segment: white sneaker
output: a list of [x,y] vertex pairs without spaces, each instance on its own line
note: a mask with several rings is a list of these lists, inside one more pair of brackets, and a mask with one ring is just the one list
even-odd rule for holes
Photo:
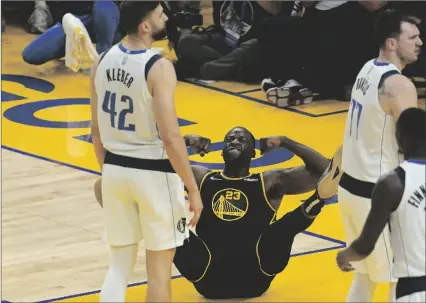
[[92,66],[94,61],[98,55],[95,48],[85,27],[81,21],[73,15],[69,13],[64,15],[62,20],[62,24],[66,37],[65,65],[73,71],[77,72],[81,69],[86,69]]

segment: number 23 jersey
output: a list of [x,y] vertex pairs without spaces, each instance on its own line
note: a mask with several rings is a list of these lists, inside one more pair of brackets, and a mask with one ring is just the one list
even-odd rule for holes
[[201,196],[204,206],[204,208],[196,228],[197,234],[207,245],[215,261],[221,260],[222,266],[229,259],[233,260],[234,267],[237,260],[245,259],[245,256],[256,256],[256,245],[260,236],[269,226],[275,220],[276,212],[270,204],[266,196],[262,174],[252,174],[243,178],[229,178],[224,176],[222,172],[210,172],[204,178],[201,184]]
[[150,49],[128,50],[121,43],[114,46],[102,57],[96,71],[95,86],[97,97],[97,116],[102,143],[105,149],[113,153],[130,157],[153,159],[167,159],[154,116],[153,105],[153,98],[149,91],[147,83],[148,73],[153,64],[162,57]]
[[395,136],[395,119],[384,112],[379,102],[379,89],[386,77],[400,72],[393,64],[385,62],[380,62],[376,59],[372,59],[365,64],[358,74],[352,90],[351,101],[347,116],[344,137],[342,165],[343,170],[352,177],[362,181],[375,183],[381,175],[397,167],[400,163],[402,159],[398,152],[397,142]]

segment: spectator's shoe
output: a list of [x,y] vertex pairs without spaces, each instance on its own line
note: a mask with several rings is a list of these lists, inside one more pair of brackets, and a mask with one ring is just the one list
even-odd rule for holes
[[311,103],[313,99],[313,91],[303,86],[295,80],[290,80],[284,83],[284,82],[280,80],[275,83],[270,79],[264,79],[262,82],[262,88],[266,93],[267,98],[268,102],[272,103],[280,108],[285,108],[289,106],[302,105]]
[[318,183],[317,188],[318,195],[321,200],[326,200],[331,198],[337,193],[338,189],[338,185],[340,181],[343,171],[341,167],[342,157],[342,146],[340,146],[335,153],[329,165],[321,177]]
[[291,16],[296,16],[300,17],[303,16],[304,11],[304,7],[302,1],[298,0],[296,0],[295,2],[294,0],[294,5],[292,10],[291,12]]
[[262,90],[266,93],[269,89],[274,88],[276,87],[276,83],[270,78],[266,78],[262,80],[261,85]]
[[30,32],[34,34],[40,34],[45,32],[50,26],[53,22],[53,18],[52,17],[49,8],[46,3],[42,3],[45,1],[36,1],[35,4],[35,8],[28,20],[28,24],[30,25]]
[[267,78],[262,81],[261,85],[262,89],[266,94],[267,101],[281,108],[284,108],[288,106],[290,94],[290,90],[284,87],[279,87],[281,81],[275,82],[270,78]]
[[85,27],[81,21],[70,13],[64,15],[62,20],[62,24],[64,31],[66,35],[66,42],[65,65],[73,71],[76,72],[82,69],[86,69],[92,66],[94,61],[98,55],[89,35]]

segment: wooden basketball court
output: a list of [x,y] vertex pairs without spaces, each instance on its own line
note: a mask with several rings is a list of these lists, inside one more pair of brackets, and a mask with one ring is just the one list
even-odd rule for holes
[[[52,62],[42,66],[30,66],[21,59],[22,50],[34,37],[17,28],[8,27],[2,39],[2,299],[11,302],[95,302],[107,270],[108,262],[108,251],[103,239],[103,225],[100,206],[96,203],[93,193],[93,182],[99,174],[90,138],[89,77],[80,73],[74,73],[63,66],[63,62]],[[196,133],[211,138],[218,148],[226,132],[234,126],[241,125],[250,129],[257,138],[273,135],[285,135],[310,146],[330,158],[341,142],[348,103],[330,100],[284,110],[265,104],[263,95],[258,86],[221,82],[204,84],[188,82],[178,83],[176,102],[182,133]],[[352,277],[352,273],[341,273],[335,263],[336,251],[344,246],[344,232],[336,199],[332,199],[309,230],[297,237],[289,265],[276,279],[266,295],[251,301],[278,302],[325,301],[343,302]],[[257,158],[253,164],[253,172],[278,167],[286,167],[301,164],[301,160],[282,152]],[[146,291],[143,249],[140,249],[140,256],[128,292],[128,301],[139,302],[144,300]],[[193,287],[174,269],[173,300],[177,302],[190,302],[203,301]],[[193,155],[191,161],[221,169],[220,152],[213,152],[203,158]],[[280,214],[297,207],[307,194],[285,198]],[[387,286],[379,286],[375,300],[386,301]],[[165,43],[159,43],[159,47],[165,47]]]

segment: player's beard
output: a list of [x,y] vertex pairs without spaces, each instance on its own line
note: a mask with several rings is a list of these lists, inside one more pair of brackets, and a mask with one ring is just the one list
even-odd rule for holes
[[154,41],[158,41],[162,40],[167,36],[167,32],[165,28],[162,29],[155,32],[153,32],[152,37]]

